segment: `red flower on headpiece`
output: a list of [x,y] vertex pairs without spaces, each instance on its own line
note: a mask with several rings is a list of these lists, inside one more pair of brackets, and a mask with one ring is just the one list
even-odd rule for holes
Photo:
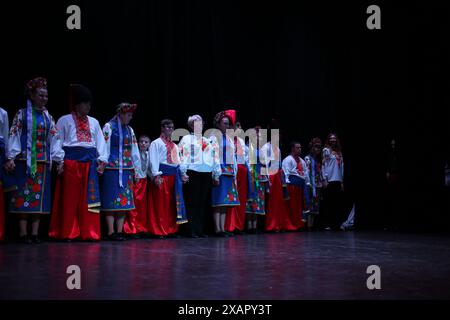
[[236,123],[236,110],[225,110],[224,112],[226,116],[228,116],[230,118],[231,124],[233,127]]
[[126,113],[130,112],[134,113],[137,107],[137,104],[123,103],[122,103],[117,106],[117,110],[115,111],[122,113]]
[[41,77],[37,77],[29,81],[28,80],[27,87],[30,92],[37,90],[35,89],[43,88],[47,88],[47,81],[45,78]]
[[214,125],[217,127],[222,118],[227,117],[230,121],[230,125],[233,126],[235,125],[236,121],[236,111],[234,110],[225,110],[227,111],[222,111],[216,114],[216,115],[214,118]]

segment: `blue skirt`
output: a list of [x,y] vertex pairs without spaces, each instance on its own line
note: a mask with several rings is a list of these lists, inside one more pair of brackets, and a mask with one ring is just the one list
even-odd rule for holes
[[134,170],[123,170],[122,181],[123,188],[119,186],[119,170],[115,169],[106,169],[100,179],[101,210],[114,212],[117,211],[127,211],[135,209],[133,193],[133,186],[134,188],[133,180]]
[[220,175],[220,182],[219,186],[212,186],[212,207],[229,206],[239,206],[240,204],[236,185],[235,181],[234,176],[228,175]]
[[265,202],[266,186],[266,182],[262,182],[260,181],[258,185],[259,186],[255,186],[256,191],[254,197],[254,199],[249,199],[246,204],[246,213],[251,214],[256,214],[265,215]]
[[16,160],[14,173],[11,175],[5,174],[4,178],[5,188],[5,192],[10,192],[9,203],[9,212],[14,213],[49,214],[51,209],[51,176],[48,163],[40,162],[37,163],[37,171],[34,177],[26,173],[27,167],[25,161]]

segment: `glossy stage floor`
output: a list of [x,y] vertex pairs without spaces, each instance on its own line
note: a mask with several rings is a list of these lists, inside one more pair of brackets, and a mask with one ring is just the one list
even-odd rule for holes
[[[350,232],[323,232],[243,235],[230,238],[182,239],[142,239],[123,242],[77,243],[62,243],[46,242],[39,245],[27,245],[8,243],[0,245],[0,299],[218,299],[290,299],[450,299],[450,236],[433,234],[410,234],[354,231]],[[368,290],[367,285],[367,268],[371,265],[379,265],[381,289]],[[69,265],[80,266],[80,289],[68,290],[66,283],[69,275],[66,271]]]

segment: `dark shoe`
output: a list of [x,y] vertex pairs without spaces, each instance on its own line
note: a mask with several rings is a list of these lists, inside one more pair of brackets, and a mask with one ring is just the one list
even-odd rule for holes
[[149,238],[156,239],[165,239],[166,237],[161,235],[157,235],[151,234],[150,233]]
[[256,234],[257,232],[256,231],[258,230],[254,229],[248,229],[247,233],[250,234]]
[[246,233],[237,229],[234,231],[234,235],[243,235]]
[[190,238],[199,238],[199,236],[197,234],[193,233],[187,236]]
[[234,236],[234,234],[230,232],[225,231],[224,234],[225,232],[226,236],[230,237]]
[[126,239],[139,239],[142,237],[138,234],[125,234]]
[[146,232],[142,232],[138,234],[139,238],[144,239],[146,239],[151,238],[151,234]]
[[217,237],[228,237],[225,232],[216,232],[215,235]]
[[41,241],[38,235],[32,235],[31,237],[31,241],[36,244],[40,244],[41,242]]
[[177,234],[170,234],[166,237],[170,238],[175,239],[181,238],[181,236]]
[[208,238],[208,235],[207,235],[203,233],[199,233],[198,235],[197,233],[198,237],[203,238]]
[[20,242],[24,244],[32,244],[32,241],[28,235],[23,235],[25,236],[21,236],[19,239],[19,243]]
[[76,240],[79,241],[90,243],[98,243],[102,240],[98,239],[86,239],[82,240]]
[[125,241],[126,239],[125,235],[123,234],[125,233],[117,233],[117,241]]
[[118,235],[117,233],[113,233],[107,236],[107,240],[112,241],[118,241]]

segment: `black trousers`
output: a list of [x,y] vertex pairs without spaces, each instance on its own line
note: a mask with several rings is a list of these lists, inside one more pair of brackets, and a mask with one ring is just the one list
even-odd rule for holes
[[183,224],[180,232],[185,235],[200,234],[204,233],[205,217],[210,211],[211,205],[209,200],[212,186],[211,172],[206,173],[189,170],[188,169],[187,174],[189,177],[189,182],[184,185],[183,192],[187,216],[189,222],[187,224]]
[[337,181],[329,182],[327,188],[323,188],[323,201],[320,208],[320,223],[322,227],[330,227],[335,230],[339,229],[341,225],[347,218],[345,213],[344,198],[344,194],[341,190],[341,182]]

